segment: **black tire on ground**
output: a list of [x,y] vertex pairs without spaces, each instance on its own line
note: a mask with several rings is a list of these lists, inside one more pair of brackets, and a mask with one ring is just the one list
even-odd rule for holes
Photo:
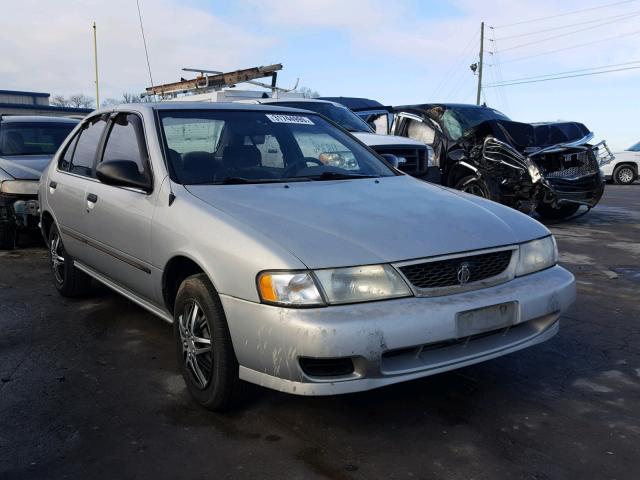
[[485,181],[481,178],[474,175],[470,175],[463,178],[457,182],[454,188],[486,199],[491,199],[489,188]]
[[17,232],[15,227],[12,223],[6,222],[4,223],[0,223],[0,250],[12,250],[16,247],[17,237]]
[[624,164],[616,167],[614,170],[612,177],[613,181],[617,184],[626,185],[630,184],[634,182],[636,178],[636,173],[633,168],[629,165]]
[[89,291],[91,287],[91,277],[78,269],[74,265],[74,259],[65,251],[60,234],[55,224],[50,228],[48,243],[48,253],[49,263],[52,274],[55,287],[62,296],[73,298],[85,296]]
[[181,285],[177,294],[174,310],[174,334],[179,365],[183,377],[190,393],[201,406],[213,411],[223,411],[232,408],[242,396],[243,382],[239,378],[239,366],[236,358],[223,308],[217,292],[205,274],[199,274],[188,277]]
[[573,215],[577,212],[580,207],[580,204],[569,204],[556,207],[550,206],[552,205],[542,203],[536,208],[536,212],[543,218],[549,220],[559,220],[567,218]]

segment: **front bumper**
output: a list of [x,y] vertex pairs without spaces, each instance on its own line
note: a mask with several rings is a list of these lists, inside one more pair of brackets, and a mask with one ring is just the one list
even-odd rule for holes
[[565,179],[561,178],[545,179],[545,185],[548,189],[548,199],[545,195],[545,200],[557,206],[576,203],[590,207],[594,207],[598,203],[604,192],[605,186],[605,181],[601,173],[596,174],[576,179]]
[[[572,274],[558,266],[493,287],[454,295],[426,298],[409,298],[359,304],[308,309],[281,308],[247,301],[221,294],[242,379],[277,390],[302,395],[328,395],[361,391],[430,375],[491,359],[545,341],[558,331],[558,316],[575,300],[575,280]],[[515,324],[510,328],[468,339],[456,339],[456,316],[459,312],[507,302],[517,302]],[[351,357],[355,368],[353,373],[337,377],[311,377],[304,373],[299,364],[300,357],[323,358]]]
[[28,229],[37,228],[39,217],[39,205],[37,196],[29,195],[10,195],[0,194],[0,223],[7,223],[18,229]]

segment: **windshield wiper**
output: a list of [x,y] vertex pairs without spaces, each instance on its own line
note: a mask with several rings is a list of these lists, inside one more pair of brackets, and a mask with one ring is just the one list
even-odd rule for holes
[[370,175],[358,174],[344,173],[327,171],[317,176],[312,176],[306,177],[314,180],[319,181],[330,180],[350,179],[373,178],[378,178],[378,175]]

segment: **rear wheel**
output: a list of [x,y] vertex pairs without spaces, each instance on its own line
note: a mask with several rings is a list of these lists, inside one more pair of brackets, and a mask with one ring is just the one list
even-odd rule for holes
[[575,214],[579,210],[580,206],[579,204],[570,204],[564,205],[557,207],[553,207],[552,205],[543,203],[537,206],[536,211],[542,218],[550,220],[559,220],[567,218]]
[[223,308],[218,295],[205,274],[198,274],[187,278],[179,288],[174,309],[174,333],[181,372],[190,393],[198,403],[209,410],[220,411],[228,409],[234,405],[240,396],[241,382],[239,378],[239,367],[234,351]]
[[91,285],[91,277],[79,270],[74,265],[74,259],[66,252],[59,232],[56,226],[52,225],[49,233],[48,250],[49,262],[55,287],[62,296],[69,297],[78,297],[86,295],[90,289]]
[[633,183],[635,179],[636,175],[635,171],[631,166],[627,165],[620,165],[616,167],[613,173],[613,179],[616,184],[620,184],[625,185]]
[[470,175],[459,180],[456,184],[454,188],[464,192],[472,194],[483,198],[490,199],[490,194],[488,186],[485,181],[481,178],[474,175]]
[[17,237],[17,232],[14,224],[10,222],[0,223],[0,249],[5,250],[12,250],[16,247]]

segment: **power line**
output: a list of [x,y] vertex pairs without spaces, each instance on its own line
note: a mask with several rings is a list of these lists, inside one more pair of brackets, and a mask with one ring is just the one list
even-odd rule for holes
[[612,20],[605,21],[595,25],[593,25],[568,32],[562,33],[541,39],[525,43],[502,49],[502,52],[517,49],[547,41],[554,39],[563,37],[575,34],[581,32],[597,28],[613,23],[627,20],[640,15],[640,12],[630,15],[623,18],[619,18]]
[[522,21],[503,25],[495,26],[492,28],[504,28],[530,23],[551,19],[560,17],[573,15],[579,13],[601,9],[624,4],[633,3],[639,0],[625,0],[601,5],[588,8],[571,11],[559,14],[542,17]]
[[591,45],[616,39],[639,34],[640,30],[635,31],[622,34],[613,36],[589,42],[574,45],[557,49],[546,51],[528,56],[520,57],[513,59],[509,59],[505,61],[502,61],[502,64],[511,63],[538,57],[555,53],[568,50]]
[[518,78],[495,82],[492,84],[488,84],[485,86],[499,86],[500,84],[507,83],[516,82],[526,80],[545,78],[550,77],[554,77],[560,75],[570,74],[589,71],[594,70],[599,70],[607,68],[623,66],[631,65],[640,64],[640,60],[635,61],[613,64],[605,65],[596,67],[592,67],[574,70],[560,72],[549,74]]
[[540,79],[536,80],[522,81],[509,83],[505,83],[497,85],[488,85],[483,88],[492,88],[523,84],[544,82],[549,81],[569,78],[573,78],[586,76],[597,75],[607,73],[623,71],[629,70],[640,69],[640,66],[636,66],[634,67],[628,67],[624,68],[607,70],[596,72],[585,73],[572,75],[560,76],[552,78]]
[[456,58],[450,65],[442,79],[437,85],[434,91],[434,96],[441,91],[443,87],[448,84],[450,79],[452,75],[459,66],[460,62],[469,55],[469,49],[474,43],[479,34],[479,30],[474,33],[474,34]]
[[[560,30],[571,27],[576,26],[594,23],[598,23],[606,20],[623,17],[630,15],[640,14],[640,10],[636,10],[638,11],[634,11],[622,14],[580,22],[568,24],[560,26],[542,29],[534,31],[518,34],[501,37],[497,37],[496,40],[504,40],[523,37],[553,31]],[[489,27],[493,30],[494,27]]]

